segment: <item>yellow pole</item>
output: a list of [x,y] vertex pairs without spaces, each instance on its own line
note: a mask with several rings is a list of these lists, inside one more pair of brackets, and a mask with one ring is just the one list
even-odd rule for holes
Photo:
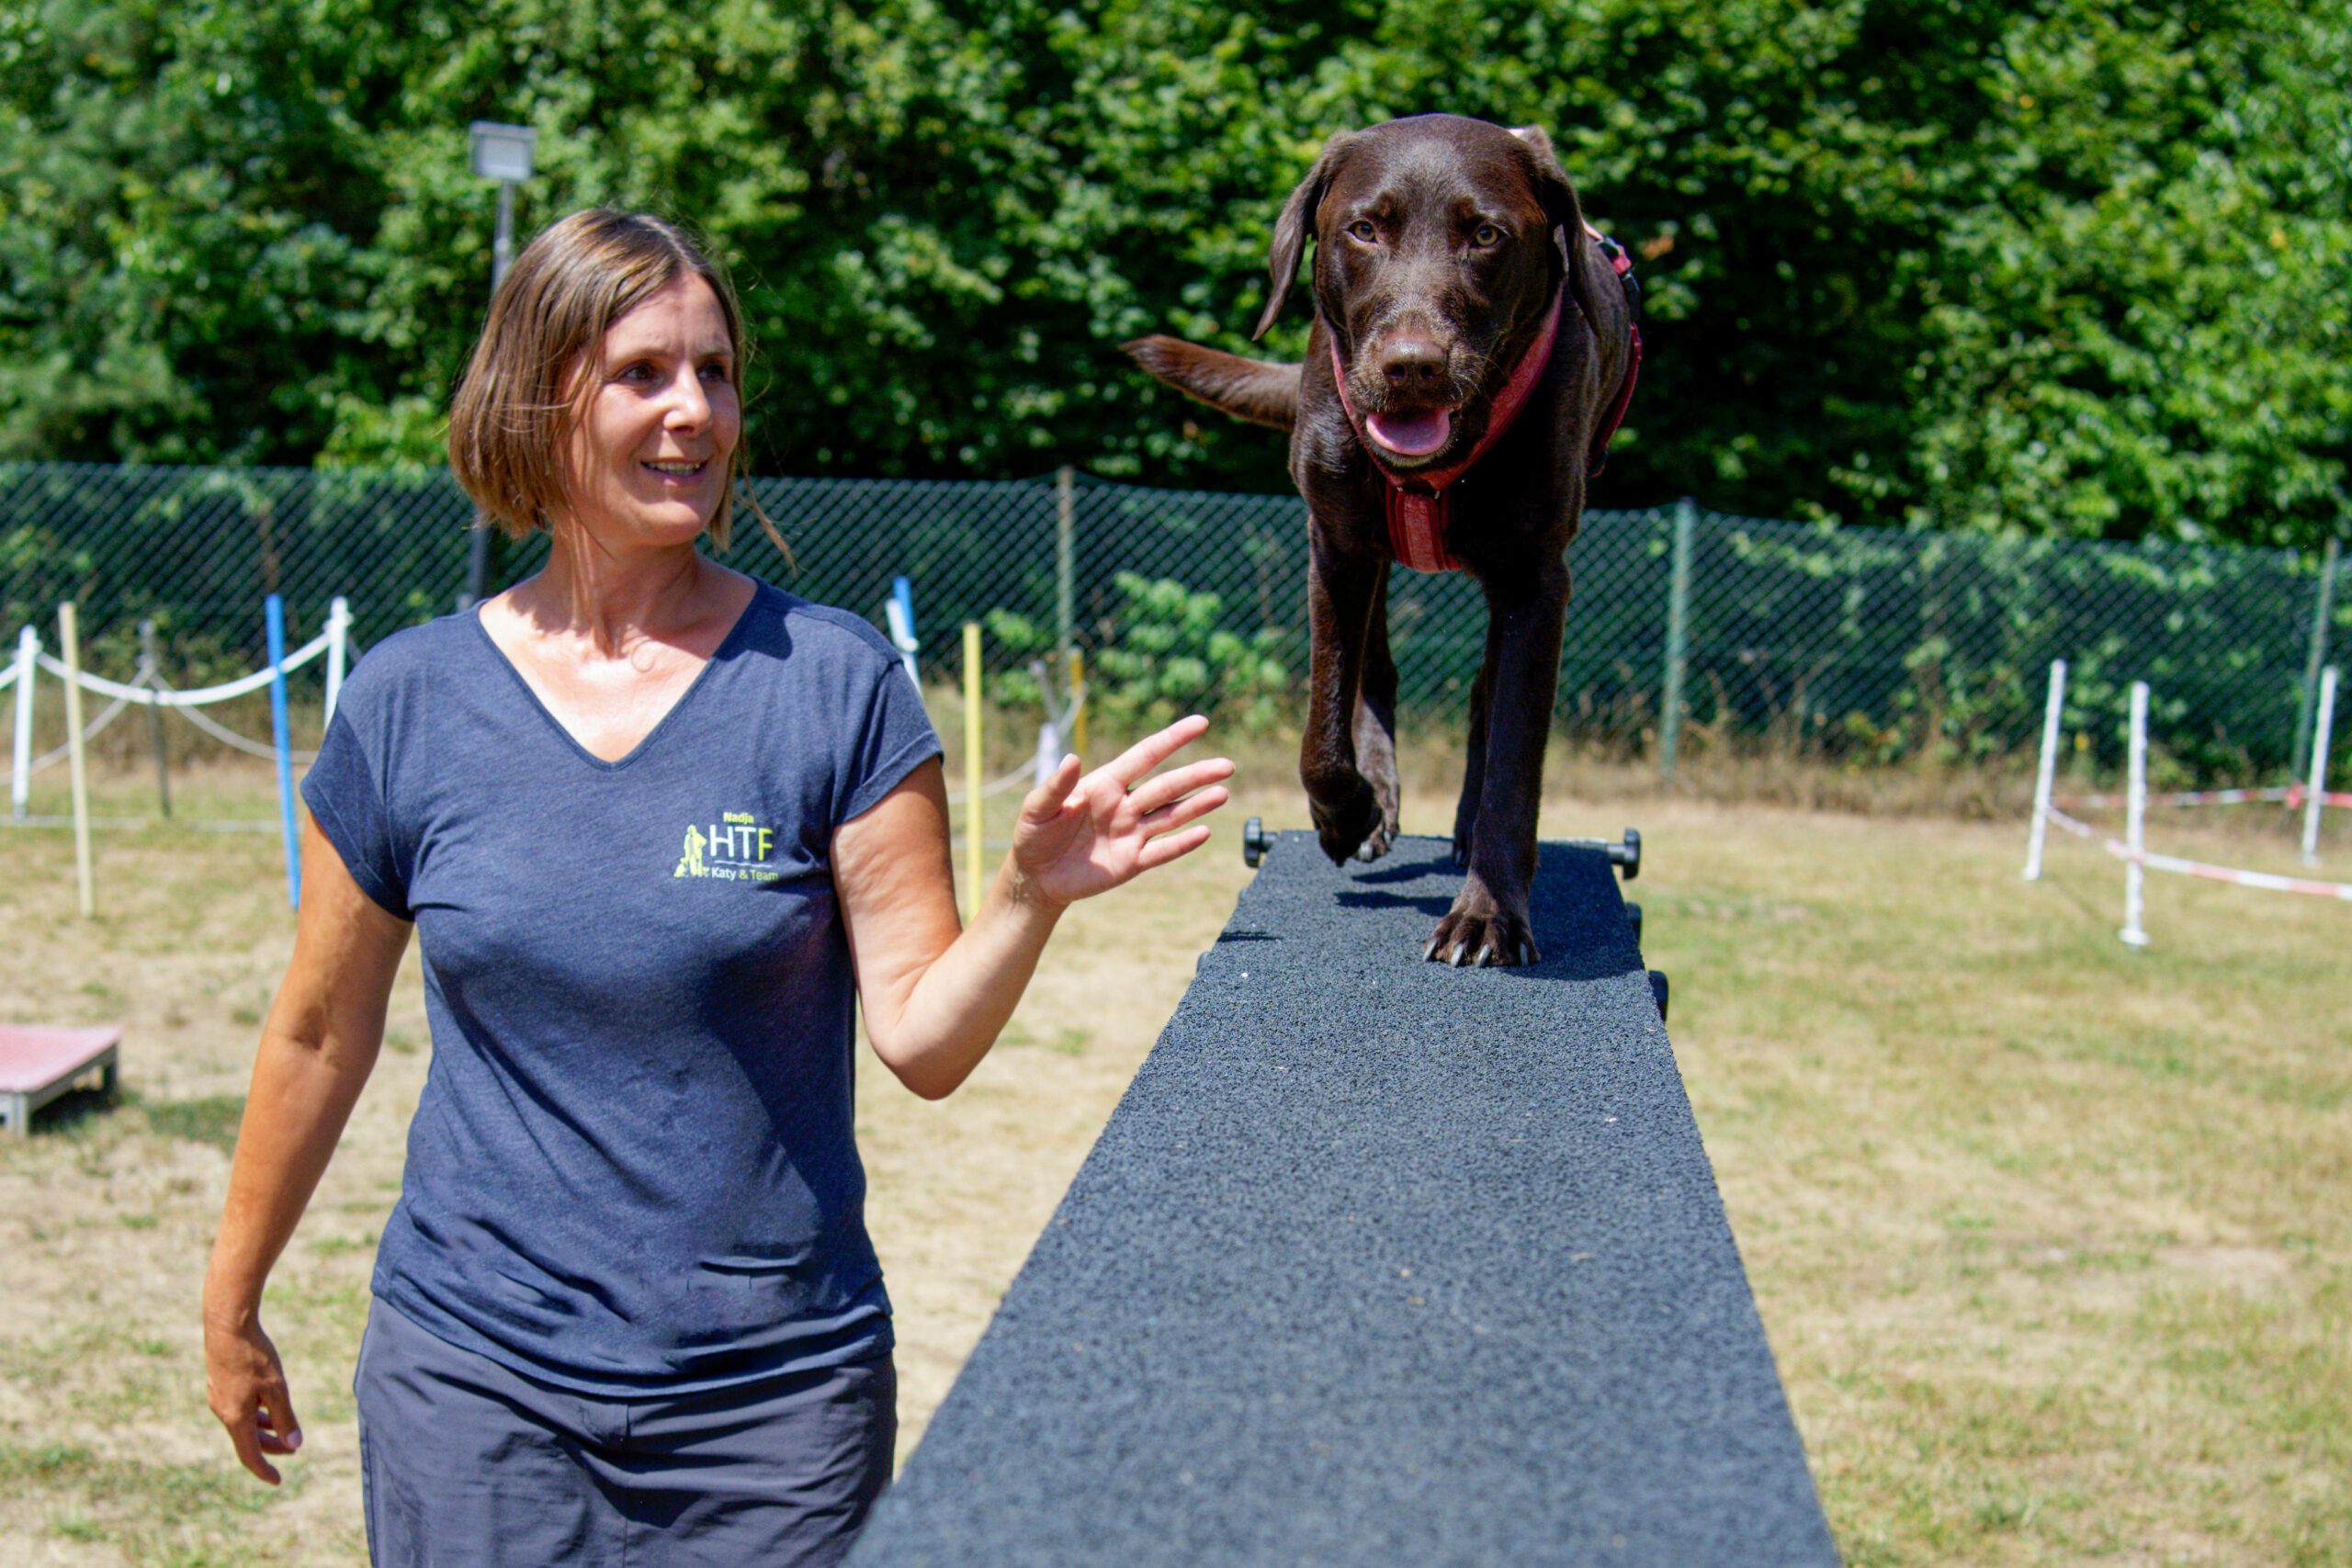
[[984,834],[980,653],[980,627],[977,622],[965,622],[963,628],[965,708],[965,766],[967,845],[967,921],[976,919],[981,907]]
[[65,667],[65,705],[80,912],[84,919],[95,918],[94,883],[78,658],[78,630],[75,606],[71,601],[60,604],[59,617],[62,657]]
[[1084,702],[1086,687],[1082,652],[1074,648],[1069,651],[1067,690],[1075,711],[1071,735],[1069,739],[1069,750],[1083,760],[1087,748],[1087,716]]

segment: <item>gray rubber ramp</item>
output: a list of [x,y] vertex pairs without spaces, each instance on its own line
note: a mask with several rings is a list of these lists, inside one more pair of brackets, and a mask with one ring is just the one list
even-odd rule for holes
[[1524,970],[1457,970],[1421,961],[1420,947],[1460,885],[1442,841],[1408,838],[1380,863],[1334,869],[1306,833],[1283,833],[1249,889],[851,1559],[860,1568],[891,1565],[1614,1564],[1744,1568],[1838,1561],[1611,867],[1600,852],[1546,844],[1533,905],[1542,962]]

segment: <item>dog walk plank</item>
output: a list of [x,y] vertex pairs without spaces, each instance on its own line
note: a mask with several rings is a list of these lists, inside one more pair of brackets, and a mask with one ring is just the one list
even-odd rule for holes
[[1408,838],[1383,862],[1334,869],[1306,833],[1285,833],[1250,887],[852,1557],[858,1568],[1114,1564],[1826,1564],[1838,1562],[1611,867],[1600,851],[1544,845],[1532,902],[1542,962],[1526,969],[1457,970],[1420,961],[1419,947],[1460,884],[1442,840]]

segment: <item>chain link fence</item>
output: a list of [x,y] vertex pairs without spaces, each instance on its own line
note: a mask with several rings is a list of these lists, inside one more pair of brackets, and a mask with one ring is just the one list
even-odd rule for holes
[[[2150,681],[2157,705],[2151,727],[2177,773],[2204,779],[2271,779],[2291,769],[2311,728],[2315,644],[2343,638],[2352,604],[2330,596],[2334,565],[2291,552],[1853,530],[1724,516],[1690,508],[1589,512],[1570,557],[1577,582],[1561,665],[1558,729],[1632,756],[1673,743],[1779,747],[1799,755],[1884,765],[1923,755],[1997,762],[2036,745],[2048,661],[2070,660],[2067,729],[2094,767],[2120,763],[2128,683]],[[1259,731],[1295,726],[1306,671],[1304,505],[1295,497],[1161,491],[1051,475],[1028,483],[757,479],[752,490],[792,547],[789,566],[751,517],[740,521],[729,562],[880,624],[893,578],[911,580],[925,680],[958,678],[961,622],[980,621],[994,696],[1010,705],[1035,699],[1030,668],[1069,638],[1089,661],[1091,712],[1109,733],[1195,706]],[[121,678],[136,664],[140,620],[156,622],[167,676],[181,686],[244,672],[264,663],[262,599],[281,593],[294,641],[318,630],[334,595],[348,597],[358,646],[453,607],[465,581],[471,508],[445,471],[119,467],[0,464],[0,637],[29,623],[53,644],[57,603],[78,604],[90,669]],[[1404,706],[1420,723],[1459,721],[1482,653],[1486,615],[1475,581],[1396,570],[1389,607]],[[537,539],[492,549],[492,589],[536,570],[546,547]],[[1679,654],[1680,703],[1670,726],[1661,704]]]

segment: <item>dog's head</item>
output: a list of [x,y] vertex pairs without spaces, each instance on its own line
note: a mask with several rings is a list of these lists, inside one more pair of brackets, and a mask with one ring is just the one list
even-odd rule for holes
[[1348,397],[1384,462],[1398,469],[1432,467],[1470,447],[1483,430],[1487,407],[1533,334],[1562,280],[1590,320],[1604,321],[1588,294],[1611,274],[1585,230],[1576,193],[1540,129],[1511,130],[1458,116],[1429,114],[1334,135],[1281,210],[1270,252],[1271,294],[1254,335],[1262,336],[1280,314],[1311,231],[1316,243],[1313,285],[1317,305],[1334,334]]

